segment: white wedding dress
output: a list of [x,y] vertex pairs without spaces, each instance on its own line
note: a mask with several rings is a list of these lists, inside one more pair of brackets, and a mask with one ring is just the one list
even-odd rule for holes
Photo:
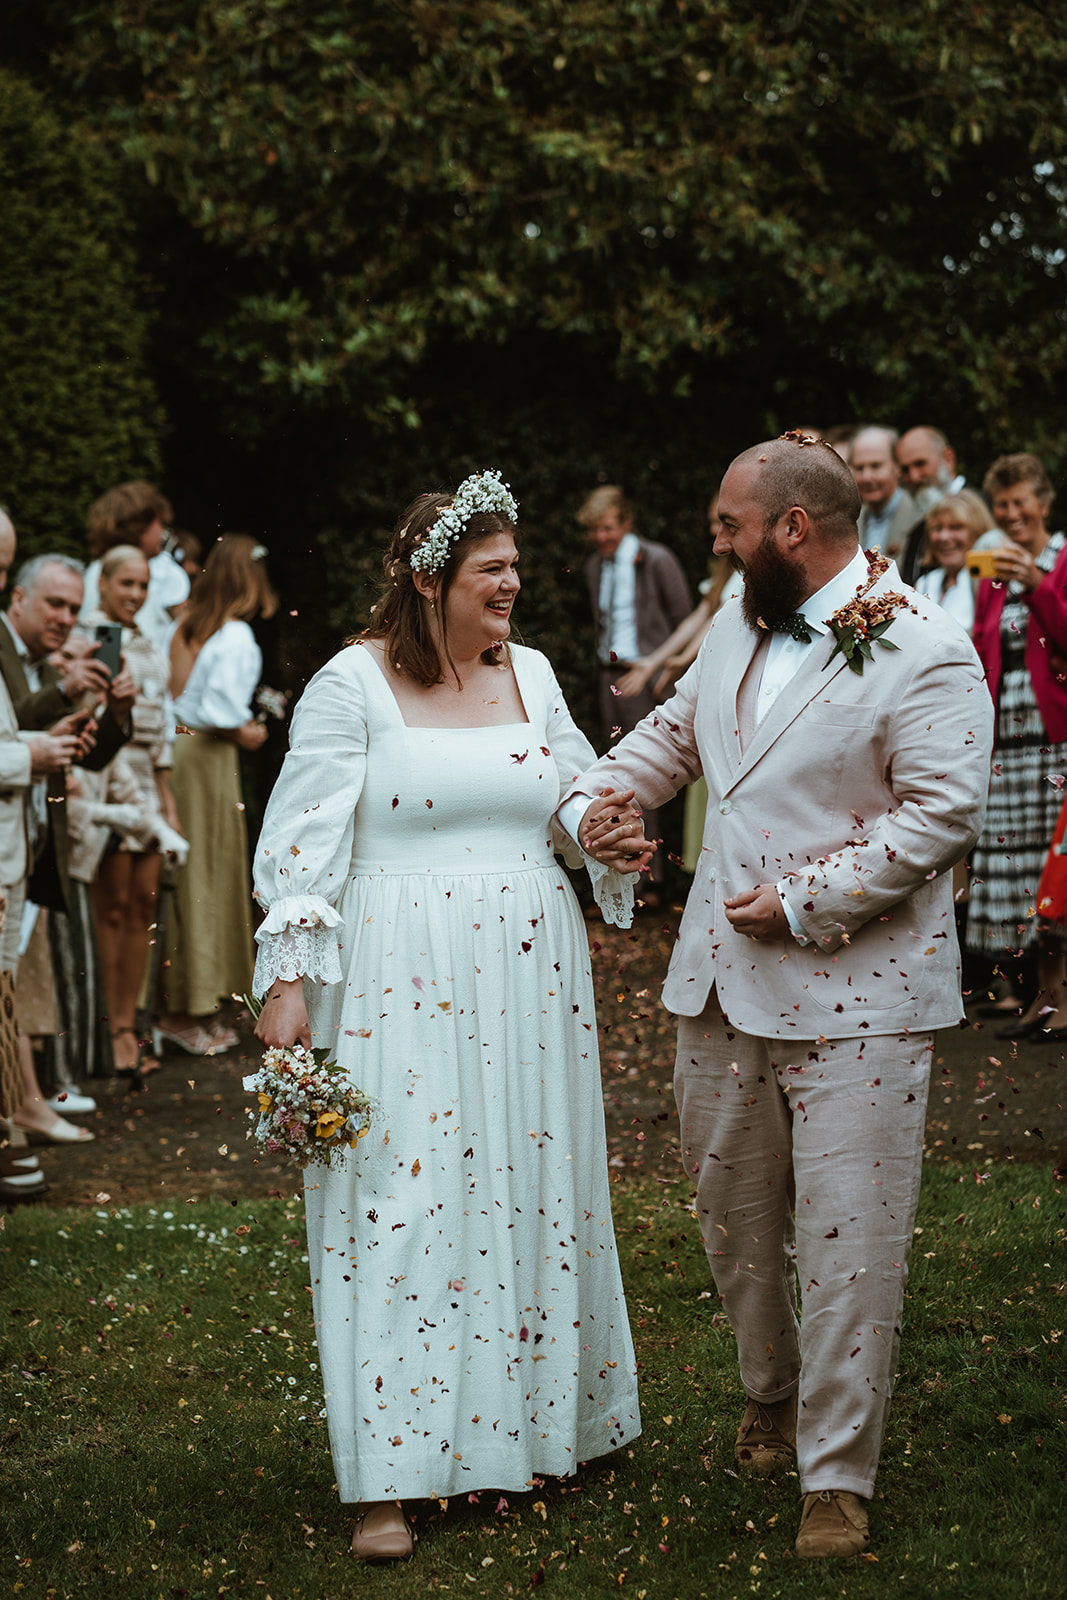
[[305,977],[312,1033],[382,1105],[370,1134],[336,1167],[307,1169],[306,1209],[315,1316],[336,1478],[344,1502],[528,1487],[534,1474],[566,1475],[640,1433],[635,1366],[611,1219],[598,1051],[587,937],[574,893],[556,861],[550,820],[565,786],[594,760],[542,655],[513,645],[514,667],[528,722],[472,729],[408,727],[371,651],[352,645],[313,678],[294,716],[289,754],[268,807],[254,865],[258,897],[270,912],[258,934],[257,993],[276,977]]

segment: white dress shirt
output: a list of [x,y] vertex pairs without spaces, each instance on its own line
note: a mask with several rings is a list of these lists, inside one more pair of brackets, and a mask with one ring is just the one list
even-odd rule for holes
[[616,662],[633,662],[639,655],[636,610],[636,589],[635,568],[640,549],[639,537],[631,531],[622,537],[613,557],[602,557],[598,598],[600,621],[600,638],[598,645],[601,663],[610,666],[612,656]]

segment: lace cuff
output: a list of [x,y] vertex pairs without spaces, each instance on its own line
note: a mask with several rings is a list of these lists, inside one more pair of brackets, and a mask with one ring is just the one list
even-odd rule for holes
[[585,862],[596,902],[606,922],[621,928],[630,928],[633,920],[634,890],[636,874],[622,874],[586,855]]
[[254,993],[264,995],[276,978],[289,982],[299,978],[312,978],[324,983],[340,982],[343,978],[336,929],[344,925],[340,914],[318,895],[289,896],[275,903],[255,934],[258,948],[253,983]]
[[339,983],[343,977],[336,934],[326,927],[289,926],[284,931],[270,936],[259,944],[252,987],[257,995],[263,996],[277,977],[287,981],[308,977],[324,983]]

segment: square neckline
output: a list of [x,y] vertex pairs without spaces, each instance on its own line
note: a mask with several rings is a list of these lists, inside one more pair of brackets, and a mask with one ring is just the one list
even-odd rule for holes
[[[511,657],[510,668],[514,683],[526,716],[520,721],[465,725],[408,724],[403,714],[400,704],[380,663],[371,651],[364,655],[372,664],[377,678],[380,682],[401,725],[408,732],[474,732],[532,726],[516,666],[515,657]],[[355,646],[363,648],[363,640],[355,640]]]

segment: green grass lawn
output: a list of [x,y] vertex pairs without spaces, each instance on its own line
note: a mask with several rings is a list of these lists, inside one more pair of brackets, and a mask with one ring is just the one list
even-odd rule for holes
[[0,1235],[0,1507],[0,1569],[9,1591],[27,1597],[252,1597],[289,1600],[356,1593],[406,1598],[437,1590],[495,1597],[541,1587],[568,1596],[702,1597],[1060,1596],[1067,1592],[1067,1538],[1064,1534],[1067,1372],[1067,1195],[1038,1167],[1001,1166],[981,1172],[947,1167],[928,1172],[913,1255],[899,1383],[871,1519],[872,1553],[848,1564],[798,1562],[792,1552],[798,1509],[797,1481],[749,1482],[733,1474],[731,1444],[742,1406],[730,1331],[717,1311],[684,1184],[628,1181],[615,1185],[616,1221],[641,1372],[644,1437],[565,1484],[550,1480],[523,1497],[485,1494],[419,1512],[416,1560],[398,1567],[358,1568],[346,1553],[351,1529],[335,1497],[311,1322],[300,1202],[211,1202],[178,1207],[15,1212]]

